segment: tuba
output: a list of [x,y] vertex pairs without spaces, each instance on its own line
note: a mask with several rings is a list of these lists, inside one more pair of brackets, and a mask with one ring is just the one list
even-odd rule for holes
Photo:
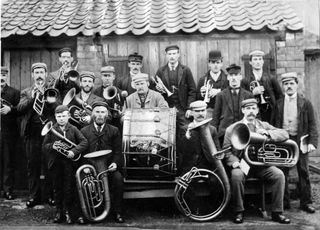
[[106,164],[109,156],[110,156],[111,150],[101,150],[103,151],[98,151],[87,154],[84,157],[91,163],[80,166],[76,172],[76,182],[82,211],[84,215],[88,220],[93,222],[97,222],[101,221],[106,218],[109,213],[110,209],[110,197],[108,179],[107,172],[109,171]]
[[[48,133],[51,132],[55,135],[61,139],[62,140],[56,141],[55,141],[53,145],[53,149],[60,153],[66,157],[67,157],[68,154],[67,151],[77,146],[77,145],[68,139],[64,136],[63,136],[57,131],[53,128],[53,122],[51,121],[49,121],[43,128],[41,132],[41,135],[44,136]],[[74,161],[78,161],[80,159],[81,155],[80,153],[79,156],[76,158],[70,160]]]
[[291,167],[295,166],[298,161],[299,157],[299,149],[295,141],[289,139],[285,141],[276,143],[268,140],[266,136],[256,133],[250,132],[249,127],[241,122],[234,127],[233,131],[234,133],[232,145],[239,149],[244,149],[244,158],[248,164],[256,166],[268,166],[287,167]]
[[229,180],[223,164],[222,164],[220,155],[212,139],[209,127],[209,123],[212,119],[207,119],[188,129],[190,130],[195,129],[200,129],[201,140],[203,140],[206,149],[212,156],[212,161],[216,168],[214,171],[203,169],[193,168],[177,180],[177,184],[175,188],[175,201],[180,211],[191,219],[198,221],[208,221],[220,215],[227,205],[230,199],[231,194]]

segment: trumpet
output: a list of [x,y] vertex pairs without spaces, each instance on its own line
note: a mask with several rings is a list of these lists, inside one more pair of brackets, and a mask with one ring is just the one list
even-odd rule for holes
[[[53,122],[51,121],[49,121],[43,128],[41,132],[41,135],[44,136],[48,133],[51,132],[59,138],[62,140],[56,141],[55,141],[53,145],[53,149],[60,153],[66,157],[68,156],[68,150],[69,150],[77,146],[77,145],[65,137],[61,135],[58,131],[53,128]],[[80,159],[81,155],[79,154],[80,155],[76,158],[70,159],[73,161],[77,161]]]
[[43,115],[43,112],[44,106],[46,102],[50,104],[55,103],[58,99],[58,95],[59,93],[57,89],[53,88],[49,88],[45,90],[44,87],[40,87],[36,85],[36,88],[34,89],[36,92],[35,99],[33,104],[33,108],[35,112],[37,112],[38,115]]
[[[250,83],[250,90],[252,93],[254,89],[258,87],[260,87],[260,83],[256,80],[255,80],[251,82]],[[265,104],[267,103],[263,95],[263,94],[264,93],[260,94],[260,104]]]
[[152,75],[151,79],[157,86],[163,90],[164,90],[168,97],[172,96],[174,94],[168,90],[161,79],[161,78],[156,75],[154,78]]

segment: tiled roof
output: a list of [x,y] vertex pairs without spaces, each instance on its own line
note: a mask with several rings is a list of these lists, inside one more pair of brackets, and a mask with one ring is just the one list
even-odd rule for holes
[[118,35],[122,35],[130,32],[135,35],[141,35],[147,32],[152,34],[156,34],[164,31],[168,33],[175,33],[179,31],[190,33],[198,31],[202,33],[208,33],[214,31],[224,31],[230,29],[235,31],[258,30],[265,28],[276,31],[281,30],[285,28],[291,30],[300,30],[303,26],[300,20],[287,3],[280,0],[8,0],[2,5],[1,24],[1,33],[2,37],[7,37],[11,35],[22,35],[30,33],[36,36],[40,36],[46,33],[50,36],[58,36],[62,34],[72,36],[82,33],[88,36],[98,33],[103,36],[113,33]]

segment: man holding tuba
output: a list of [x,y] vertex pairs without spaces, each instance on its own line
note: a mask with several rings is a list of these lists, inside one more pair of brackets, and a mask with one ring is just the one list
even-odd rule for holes
[[108,177],[111,184],[111,188],[112,198],[111,202],[113,206],[114,218],[117,223],[123,223],[124,219],[122,216],[122,208],[124,185],[123,180],[123,176],[121,172],[123,164],[123,155],[121,149],[121,136],[118,128],[111,125],[107,123],[108,115],[108,105],[104,102],[96,101],[92,106],[92,117],[93,123],[81,129],[81,131],[88,141],[89,145],[86,152],[91,153],[96,151],[105,150],[112,150],[111,156],[106,161],[107,166],[109,171]]
[[[26,149],[27,165],[29,189],[29,199],[26,203],[27,207],[33,207],[41,202],[40,192],[40,184],[41,162],[43,158],[41,151],[42,140],[41,131],[44,123],[49,120],[54,120],[54,110],[58,104],[57,101],[58,93],[53,89],[48,90],[51,92],[56,95],[49,95],[45,96],[46,92],[47,92],[46,87],[47,67],[45,63],[34,63],[31,67],[31,75],[34,82],[33,86],[27,88],[22,91],[20,101],[17,107],[19,113],[23,114],[21,125],[21,134],[25,139]],[[49,204],[53,205],[51,194],[49,194],[48,200]],[[45,187],[49,190],[48,186]]]
[[[227,128],[224,139],[223,148],[224,149],[232,146],[231,140],[234,128],[238,123],[246,124],[249,128],[250,132],[258,133],[275,142],[279,142],[287,140],[289,136],[285,130],[276,128],[266,122],[261,121],[256,118],[259,111],[257,100],[253,98],[244,100],[241,103],[241,110],[244,115],[243,119],[233,124]],[[248,165],[242,157],[244,151],[240,151],[232,147],[230,151],[225,154],[225,163],[231,172],[231,190],[232,202],[234,213],[234,223],[243,223],[243,218],[244,207],[243,203],[245,179],[246,180],[248,173]],[[289,224],[291,220],[283,215],[283,201],[285,185],[285,178],[283,172],[275,166],[265,166],[261,167],[257,166],[252,166],[249,171],[249,175],[253,175],[267,181],[271,187],[272,193],[272,205],[271,209],[272,213],[272,220],[284,224]],[[241,138],[243,134],[239,133],[239,137]]]
[[[62,144],[65,144],[61,138],[51,131],[45,136],[42,147],[43,153],[47,154],[48,163],[48,168],[53,178],[54,196],[56,204],[56,213],[53,222],[56,223],[60,223],[65,220],[67,224],[72,224],[72,211],[79,212],[78,197],[73,195],[76,194],[75,174],[77,164],[70,159],[76,159],[78,155],[83,153],[88,145],[88,141],[79,130],[68,122],[70,116],[68,107],[64,105],[58,105],[55,110],[55,117],[57,122],[51,128],[76,145],[71,146],[71,148]],[[65,151],[66,155],[60,153],[53,147],[60,144]],[[84,219],[78,212],[78,217],[77,222],[80,224],[84,224]]]
[[[282,86],[285,93],[285,97],[280,99],[277,101],[276,120],[276,126],[287,130],[291,139],[295,141],[300,147],[300,153],[297,168],[299,179],[300,208],[308,213],[314,213],[315,209],[312,205],[311,187],[309,175],[309,164],[308,153],[316,150],[318,142],[318,133],[315,113],[312,105],[310,101],[301,95],[297,93],[298,85],[298,76],[296,72],[289,72],[291,73],[286,73],[281,76]],[[289,174],[288,169],[284,169],[286,177],[286,189],[284,202],[286,207],[290,209],[290,197],[288,185],[288,178]]]

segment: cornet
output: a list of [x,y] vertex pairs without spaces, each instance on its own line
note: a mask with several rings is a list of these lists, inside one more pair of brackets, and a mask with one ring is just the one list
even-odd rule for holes
[[209,91],[212,89],[212,85],[210,83],[211,80],[210,79],[205,82],[207,83],[204,83],[204,86],[206,86],[206,89],[204,98],[204,102],[208,103],[210,102]]
[[163,89],[168,96],[169,97],[173,95],[173,93],[168,90],[162,81],[161,78],[156,75],[154,78],[152,75],[151,79],[159,88]]
[[[250,91],[253,92],[253,91],[256,87],[260,87],[260,83],[256,80],[252,81],[250,83]],[[264,98],[263,94],[264,93],[260,94],[260,104],[265,104],[267,103],[265,99]]]

